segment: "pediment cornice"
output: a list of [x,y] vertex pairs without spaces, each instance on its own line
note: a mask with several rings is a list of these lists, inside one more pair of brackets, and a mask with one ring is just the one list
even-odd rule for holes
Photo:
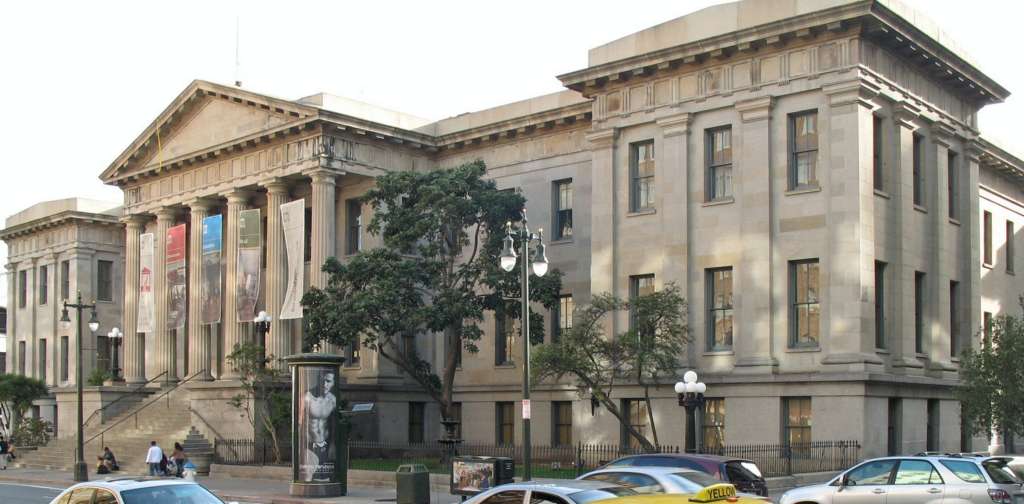
[[0,230],[0,240],[7,241],[41,232],[63,227],[92,224],[106,226],[123,226],[118,217],[79,211],[66,211]]

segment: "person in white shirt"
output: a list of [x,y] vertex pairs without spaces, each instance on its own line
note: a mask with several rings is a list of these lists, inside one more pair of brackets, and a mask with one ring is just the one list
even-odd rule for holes
[[157,445],[156,441],[152,441],[146,457],[146,461],[149,465],[150,473],[149,471],[150,476],[160,476],[160,466],[163,455],[162,449]]

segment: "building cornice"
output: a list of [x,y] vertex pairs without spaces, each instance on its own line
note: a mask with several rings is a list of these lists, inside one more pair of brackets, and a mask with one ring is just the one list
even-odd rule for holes
[[119,217],[76,211],[66,211],[0,230],[0,240],[6,241],[61,227],[73,225],[91,224],[120,226],[124,226]]

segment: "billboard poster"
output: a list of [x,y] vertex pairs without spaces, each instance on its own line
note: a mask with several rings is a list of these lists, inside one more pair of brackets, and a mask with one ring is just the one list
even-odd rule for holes
[[453,462],[452,475],[452,493],[471,494],[475,494],[488,489],[495,485],[494,480],[494,461],[472,461],[455,459]]
[[153,289],[153,273],[155,265],[155,235],[152,233],[140,234],[140,279],[138,309],[137,332],[150,333],[154,332],[155,310],[155,299]]
[[168,315],[166,323],[166,329],[170,330],[183,328],[185,324],[187,295],[186,287],[187,283],[186,264],[186,224],[181,224],[167,229],[166,242],[166,261],[168,296]]
[[295,428],[297,436],[298,482],[323,483],[335,483],[340,481],[334,468],[337,459],[336,441],[338,421],[337,400],[335,388],[338,365],[307,365],[295,367],[293,373],[293,389],[295,394],[299,394],[297,402],[297,424]]
[[239,234],[236,297],[236,318],[238,322],[252,322],[255,316],[255,308],[258,296],[260,280],[261,254],[261,221],[259,209],[244,210],[239,213]]
[[201,291],[201,324],[215,324],[221,322],[222,300],[222,276],[221,272],[222,250],[222,214],[203,218],[203,229]]
[[302,309],[300,301],[303,292],[304,258],[303,240],[305,235],[304,200],[302,199],[280,205],[280,208],[285,239],[285,246],[287,258],[287,281],[285,297],[281,308],[279,320],[302,318]]

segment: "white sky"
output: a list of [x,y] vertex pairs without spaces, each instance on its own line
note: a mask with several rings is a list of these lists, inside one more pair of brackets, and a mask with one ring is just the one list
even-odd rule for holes
[[[236,23],[241,24],[238,38],[243,88],[291,100],[322,91],[434,120],[563,90],[555,75],[586,68],[588,49],[725,0],[635,0],[575,2],[564,0],[521,0],[503,3],[462,0],[356,2],[352,1],[179,0],[174,2],[102,1],[0,2],[0,95],[5,101],[0,129],[0,220],[40,202],[75,197],[122,202],[120,190],[103,185],[97,177],[194,78],[231,85],[236,76]],[[972,55],[984,71],[1007,89],[1024,95],[1024,77],[1015,36],[1024,6],[1019,0],[902,0],[930,18]],[[1024,152],[1024,141],[1013,136],[1014,121],[1024,117],[1024,98],[1012,95],[1005,103],[984,109],[979,120],[983,133],[1015,151]],[[0,275],[0,306],[6,305],[7,283]],[[7,258],[6,246],[0,241],[0,257]]]

